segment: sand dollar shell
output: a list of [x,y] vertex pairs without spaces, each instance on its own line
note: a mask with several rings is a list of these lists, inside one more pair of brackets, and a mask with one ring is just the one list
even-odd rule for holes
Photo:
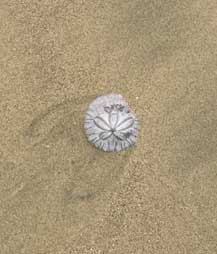
[[97,98],[90,104],[85,116],[85,122],[84,126],[87,137],[90,142],[97,147],[105,151],[120,151],[126,149],[131,146],[135,143],[137,138],[139,125],[136,117],[131,111],[127,103],[121,95],[117,94],[108,94],[110,95],[101,96]]

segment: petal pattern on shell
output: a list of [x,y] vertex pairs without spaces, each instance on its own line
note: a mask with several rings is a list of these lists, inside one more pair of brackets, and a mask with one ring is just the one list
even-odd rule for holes
[[110,113],[109,116],[109,123],[111,128],[115,128],[118,122],[119,118],[119,114],[117,113]]
[[119,125],[116,126],[116,130],[121,131],[128,129],[132,127],[134,123],[134,119],[132,117],[128,117],[126,118],[117,124]]
[[109,124],[106,122],[107,121],[102,118],[103,117],[97,116],[94,120],[95,125],[99,128],[103,130],[107,130],[106,131],[110,130],[110,128]]
[[121,140],[125,140],[126,138],[124,134],[125,133],[123,133],[116,131],[115,130],[114,134],[117,139]]
[[103,132],[99,134],[99,138],[102,138],[100,139],[105,140],[109,138],[112,134],[112,133],[108,131],[104,131],[106,132]]

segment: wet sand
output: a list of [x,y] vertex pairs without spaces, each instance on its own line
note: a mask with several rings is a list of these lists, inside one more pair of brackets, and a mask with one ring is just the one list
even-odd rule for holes
[[[63,1],[48,0],[12,1],[0,0],[0,7],[0,136],[0,249],[2,254],[67,254],[71,253],[164,254],[212,254],[217,253],[217,105],[217,15],[217,4],[215,0],[169,1],[155,0]],[[105,153],[96,149],[87,142],[83,129],[83,117],[89,103],[97,96],[111,92],[122,93],[140,120],[141,129],[137,145],[131,149],[118,153]]]

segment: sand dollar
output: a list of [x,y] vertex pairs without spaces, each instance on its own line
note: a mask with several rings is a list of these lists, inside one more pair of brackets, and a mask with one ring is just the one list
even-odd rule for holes
[[135,144],[137,138],[139,127],[138,120],[135,115],[131,110],[124,98],[119,94],[110,94],[98,97],[90,104],[85,116],[85,122],[84,126],[87,137],[90,143],[91,143],[98,148],[108,152],[116,152],[127,149],[129,147]]

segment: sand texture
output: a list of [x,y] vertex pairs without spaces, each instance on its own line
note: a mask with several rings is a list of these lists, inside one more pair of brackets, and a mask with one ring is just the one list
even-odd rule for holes
[[[0,0],[0,215],[0,254],[7,254],[196,254],[217,254],[217,0],[63,0]],[[96,149],[87,142],[83,128],[84,115],[90,102],[96,97],[108,93],[119,93],[123,95],[139,119],[141,128],[137,144],[129,150],[118,153],[106,153]]]

